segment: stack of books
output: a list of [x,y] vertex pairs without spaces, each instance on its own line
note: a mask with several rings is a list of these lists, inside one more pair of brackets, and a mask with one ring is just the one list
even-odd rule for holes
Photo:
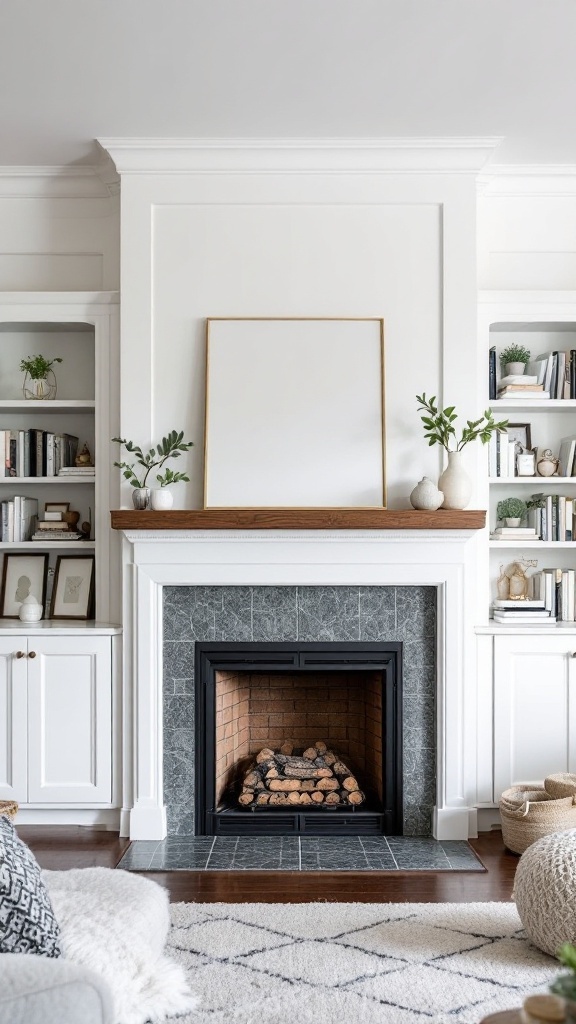
[[62,467],[73,467],[78,447],[78,436],[67,434],[60,434],[38,429],[28,429],[18,430],[0,429],[0,459],[4,466],[4,477],[36,477],[57,476]]
[[510,375],[502,378],[498,384],[498,398],[519,398],[523,399],[542,398],[550,398],[550,393],[545,391],[543,383],[539,383],[536,375]]
[[576,590],[575,583],[576,573],[574,569],[551,568],[542,570],[532,575],[532,587],[534,599],[543,602],[546,609],[560,621],[575,622],[576,602],[575,598]]
[[60,520],[38,520],[36,524],[36,529],[30,538],[34,541],[39,541],[45,544],[55,541],[69,541],[82,539],[83,535],[75,529],[70,529],[64,521]]
[[12,499],[1,502],[0,507],[1,539],[2,543],[16,543],[28,541],[32,538],[35,523],[38,512],[38,500],[23,496],[16,496]]
[[516,445],[515,441],[509,440],[506,433],[496,431],[491,435],[488,447],[489,477],[493,477],[510,478],[516,476]]
[[91,478],[95,476],[95,466],[69,466],[67,467],[61,467],[58,471],[58,476],[63,477],[87,477]]
[[575,498],[563,495],[556,494],[541,496],[542,506],[531,509],[528,514],[528,520],[536,531],[537,539],[550,542],[574,542],[576,535],[576,519]]
[[552,615],[550,610],[546,607],[544,599],[522,600],[512,600],[496,599],[493,604],[493,618],[495,622],[511,624],[515,626],[530,625],[554,625],[556,621],[556,614]]
[[540,539],[535,528],[523,528],[501,527],[495,529],[490,535],[491,540],[505,541],[516,540],[520,542]]

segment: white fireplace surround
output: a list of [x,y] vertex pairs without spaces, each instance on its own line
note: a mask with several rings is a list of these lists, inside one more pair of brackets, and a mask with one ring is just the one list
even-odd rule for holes
[[166,813],[163,801],[163,738],[162,587],[167,586],[296,586],[436,586],[437,592],[437,799],[433,819],[433,835],[439,839],[464,839],[476,834],[477,753],[476,748],[476,691],[473,624],[476,547],[474,530],[271,531],[143,530],[124,532],[125,591],[124,596],[125,635],[133,640],[125,649],[123,712],[124,740],[122,834],[136,840],[160,840],[166,836]]

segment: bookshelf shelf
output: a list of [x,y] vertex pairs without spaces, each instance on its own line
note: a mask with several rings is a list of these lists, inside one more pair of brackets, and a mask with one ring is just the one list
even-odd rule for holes
[[95,476],[71,476],[25,477],[0,477],[0,484],[21,486],[25,485],[48,484],[55,484],[59,485],[66,484],[87,484],[91,483],[94,484],[95,480]]
[[492,485],[503,485],[522,486],[524,485],[537,486],[539,490],[541,486],[545,488],[551,484],[565,484],[576,485],[576,477],[564,477],[556,476],[548,477],[539,476],[535,477],[489,477],[488,482]]
[[15,542],[0,542],[0,550],[38,550],[40,551],[49,550],[53,551],[61,549],[67,550],[74,549],[83,549],[94,550],[96,545],[94,541],[75,540],[77,541],[61,541],[45,542],[37,541]]
[[520,410],[524,411],[534,409],[553,411],[574,412],[576,409],[576,400],[566,399],[528,399],[524,400],[520,399],[497,399],[488,401],[489,407],[501,410]]
[[36,400],[14,399],[0,399],[0,412],[28,412],[33,413],[40,412],[44,413],[59,412],[71,412],[76,413],[83,410],[90,411],[94,410],[96,406],[95,401],[86,399],[70,400]]
[[537,549],[541,550],[566,548],[576,550],[576,541],[550,541],[534,540],[524,541],[516,539],[512,539],[509,541],[501,541],[493,540],[489,541],[490,548],[523,550],[528,549]]

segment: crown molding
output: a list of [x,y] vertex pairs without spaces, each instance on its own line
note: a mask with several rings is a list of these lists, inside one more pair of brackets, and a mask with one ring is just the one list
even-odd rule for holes
[[519,197],[542,196],[576,196],[576,165],[570,164],[499,165],[492,164],[479,175],[478,182],[479,194],[485,197],[504,197],[515,196]]
[[111,161],[107,159],[98,165],[55,166],[0,166],[0,198],[37,199],[108,199],[119,192],[120,183],[118,175]]
[[307,138],[178,138],[102,138],[97,141],[113,160],[119,174],[186,174],[217,173],[274,174],[345,173],[349,174],[384,173],[464,173],[477,174],[491,156],[501,139],[497,137],[407,138]]

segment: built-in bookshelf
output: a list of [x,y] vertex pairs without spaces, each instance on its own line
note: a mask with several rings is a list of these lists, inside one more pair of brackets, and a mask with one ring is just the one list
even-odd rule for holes
[[[562,439],[576,436],[576,399],[568,397],[576,391],[576,358],[570,354],[576,352],[576,293],[485,293],[480,296],[480,331],[486,360],[485,383],[489,404],[497,419],[505,419],[521,434],[527,432],[536,464],[547,448],[559,457]],[[505,453],[499,468],[495,469],[494,452],[486,450],[485,483],[489,522],[486,545],[487,602],[490,607],[498,596],[497,583],[503,567],[516,560],[538,563],[527,567],[527,574],[531,577],[544,571],[555,572],[561,588],[562,570],[572,586],[576,564],[576,460],[558,476],[518,476],[516,461],[506,464]],[[500,364],[500,353],[514,342],[530,350],[529,376],[536,376],[551,397],[540,397],[538,391],[519,393],[519,397],[499,397],[499,383],[505,371]],[[535,528],[534,538],[505,537],[494,539],[494,530],[502,527],[495,516],[498,502],[507,497],[517,497],[525,502],[538,500],[536,495],[542,495],[544,521],[534,509],[521,525]]]
[[[91,551],[96,557],[96,619],[111,619],[110,552],[111,540],[108,522],[111,483],[109,439],[116,433],[117,373],[111,369],[111,351],[117,352],[117,296],[113,293],[5,293],[0,295],[0,560],[9,551],[49,552],[49,587],[59,552]],[[18,516],[19,509],[34,508],[37,502],[38,520],[44,519],[47,504],[77,512],[79,527],[71,527],[70,540],[63,535],[68,526],[64,521],[60,539],[31,525],[7,534],[7,514]],[[20,368],[21,360],[40,354],[50,361],[57,357],[63,361],[52,365],[58,387],[54,399],[27,399],[23,392],[24,374]],[[88,449],[94,469],[76,469],[75,459],[85,445]]]

